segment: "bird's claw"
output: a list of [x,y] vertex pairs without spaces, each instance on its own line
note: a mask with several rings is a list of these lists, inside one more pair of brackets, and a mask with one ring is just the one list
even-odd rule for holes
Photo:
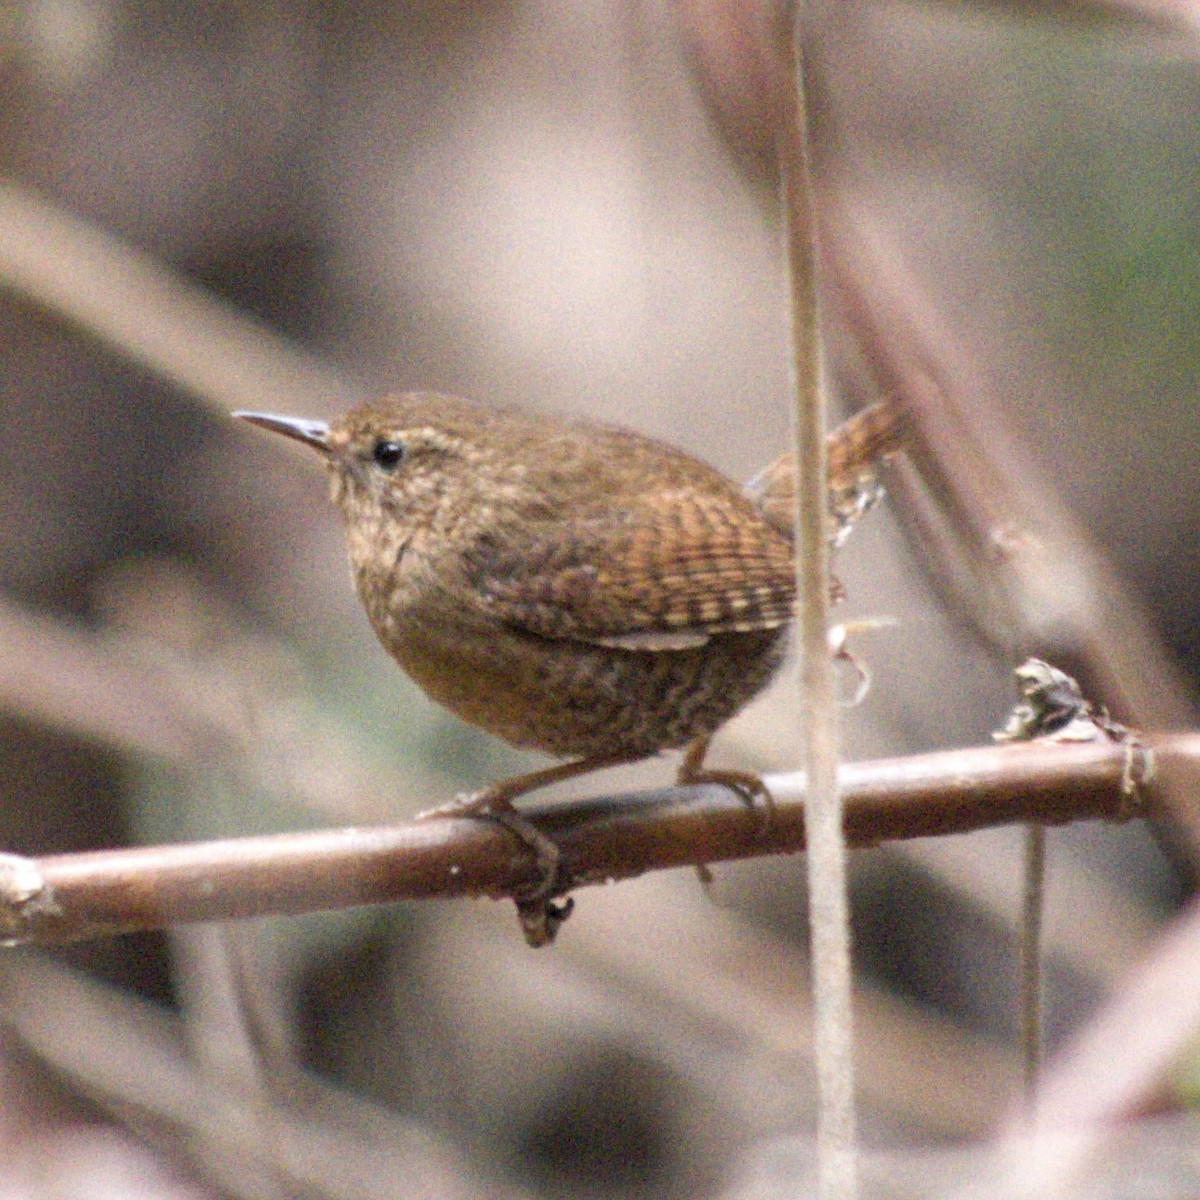
[[[680,773],[677,782],[681,785],[715,784],[731,789],[752,812],[761,814],[758,835],[765,834],[770,828],[776,813],[774,798],[760,776],[752,772],[717,768],[701,768]],[[760,810],[759,801],[763,804]]]
[[486,789],[480,792],[460,795],[454,801],[419,814],[417,819],[454,818],[489,820],[501,825],[533,853],[539,874],[539,881],[513,895],[521,928],[527,944],[534,948],[553,942],[559,928],[572,912],[575,903],[569,898],[561,905],[551,898],[567,890],[558,846],[515,808],[508,798]]

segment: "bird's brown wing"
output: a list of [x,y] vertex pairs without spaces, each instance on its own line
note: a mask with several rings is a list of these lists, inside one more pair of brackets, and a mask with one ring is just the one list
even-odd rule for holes
[[791,619],[795,592],[791,545],[736,497],[685,494],[655,505],[651,512],[620,512],[523,530],[507,543],[481,541],[470,554],[472,581],[478,601],[493,616],[536,635],[633,649],[667,650],[702,644],[717,633],[774,629]]

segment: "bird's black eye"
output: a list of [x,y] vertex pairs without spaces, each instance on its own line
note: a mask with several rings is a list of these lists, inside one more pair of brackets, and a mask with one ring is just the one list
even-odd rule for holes
[[405,448],[401,442],[391,439],[379,439],[374,444],[372,451],[372,459],[383,470],[390,471],[396,468],[404,458]]

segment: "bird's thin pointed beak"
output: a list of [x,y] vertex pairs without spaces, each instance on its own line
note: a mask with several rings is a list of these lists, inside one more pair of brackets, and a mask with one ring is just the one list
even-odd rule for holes
[[301,442],[326,454],[329,450],[328,434],[330,428],[326,422],[271,414],[245,411],[235,411],[232,416]]

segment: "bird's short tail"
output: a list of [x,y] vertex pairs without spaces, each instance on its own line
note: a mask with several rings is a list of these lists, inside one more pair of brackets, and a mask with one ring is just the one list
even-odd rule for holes
[[[876,502],[882,492],[875,473],[877,466],[904,448],[908,435],[908,424],[902,406],[895,401],[885,400],[859,412],[831,433],[827,445],[830,508],[835,520],[835,537],[844,536],[857,517]],[[769,523],[791,538],[794,524],[796,474],[794,456],[789,452],[768,466],[746,486],[745,492],[762,510]]]

